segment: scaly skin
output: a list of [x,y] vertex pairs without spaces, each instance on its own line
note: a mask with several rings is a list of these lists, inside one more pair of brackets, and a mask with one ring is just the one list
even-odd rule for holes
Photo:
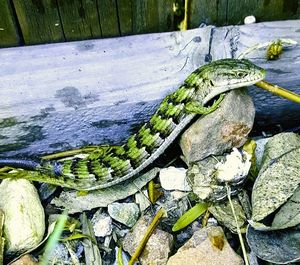
[[9,159],[0,159],[0,166],[10,166],[28,169],[30,168],[36,171],[25,176],[22,172],[18,174],[13,173],[1,174],[0,178],[15,176],[54,184],[75,189],[84,190],[91,190],[105,188],[122,182],[136,175],[158,158],[183,130],[192,120],[196,114],[206,114],[214,110],[218,104],[214,104],[211,108],[204,108],[205,104],[216,96],[233,89],[252,85],[261,80],[265,77],[265,71],[247,60],[223,59],[211,63],[201,67],[188,76],[182,85],[173,93],[168,95],[161,103],[158,108],[149,121],[142,126],[137,133],[131,136],[123,146],[101,146],[95,151],[89,155],[84,157],[75,156],[68,159],[57,161],[56,163],[50,162],[35,163],[31,161],[21,161]]

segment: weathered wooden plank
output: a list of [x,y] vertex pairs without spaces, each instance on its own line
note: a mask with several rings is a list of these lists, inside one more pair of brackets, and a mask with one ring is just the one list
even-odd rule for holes
[[158,32],[162,32],[171,31],[177,28],[174,27],[174,12],[173,7],[174,1],[172,0],[166,0],[164,1],[158,1],[158,19],[159,17],[158,24]]
[[132,0],[117,0],[117,9],[119,21],[120,28],[120,32],[121,36],[125,36],[128,35],[133,34],[133,20],[132,15],[133,17],[132,4]]
[[[219,9],[218,11],[219,6],[218,5],[219,1],[217,0],[199,0],[197,1],[191,1],[190,4],[189,8],[190,12],[189,17],[189,28],[195,28],[199,27],[200,24],[204,23],[208,25],[215,25],[218,21],[218,16],[222,16],[221,10],[224,14],[224,9]],[[220,11],[220,14],[217,12]]]
[[10,2],[5,0],[6,1],[0,1],[0,47],[3,47],[16,46],[20,44],[20,39],[18,33],[18,32],[14,18]]
[[59,16],[58,10],[56,5],[56,1],[48,0],[30,0],[26,1],[18,0],[13,0],[13,2],[20,25],[22,32],[23,38],[26,44],[34,44],[54,42],[65,41],[63,31]]
[[[4,153],[12,155],[19,153],[43,153],[66,149],[91,143],[119,143],[125,140],[138,124],[150,117],[162,97],[174,90],[181,81],[198,65],[204,63],[204,53],[209,48],[206,41],[197,41],[209,39],[210,29],[203,29],[195,31],[146,35],[79,42],[6,49],[0,50],[0,68],[6,70],[0,72],[0,98],[5,99],[0,106],[0,150]],[[197,58],[187,61],[187,56],[192,50],[197,54]]]
[[[253,15],[257,16],[259,10],[256,8],[260,5],[258,5],[258,2],[266,2],[264,1],[243,0],[235,1],[237,0],[227,0],[226,13],[225,21],[220,19],[218,19],[218,25],[227,25],[242,24],[244,23],[244,19],[246,16]],[[264,8],[262,12],[267,12]]]
[[259,23],[261,21],[266,21],[290,19],[296,19],[300,18],[300,6],[298,0],[259,0],[255,1],[251,0],[200,0],[196,1],[191,1],[190,10],[190,28],[196,28],[202,23],[210,25],[219,25],[217,26],[243,24],[245,16],[254,15]]
[[145,0],[141,1],[132,1],[133,19],[133,31],[135,34],[155,32],[165,31],[174,29],[173,20],[174,22],[173,1],[168,0],[166,1],[154,0]]
[[[280,37],[291,37],[300,43],[300,21],[264,23],[246,26],[217,28],[209,27],[181,32],[140,35],[127,37],[15,48],[0,49],[0,100],[0,149],[1,155],[41,154],[74,148],[88,144],[110,143],[115,144],[122,143],[141,123],[149,118],[163,97],[176,89],[189,73],[209,59],[215,59],[233,56],[252,44]],[[281,124],[286,127],[300,125],[300,106],[256,89],[252,92],[257,108],[257,116],[256,125],[260,126]],[[294,49],[285,52],[278,61],[266,62],[264,53],[258,53],[251,57],[254,62],[266,68],[268,72],[267,80],[300,93],[300,69],[299,65],[300,45]]]
[[63,1],[57,1],[61,20],[63,27],[64,34],[67,41],[74,40],[80,40],[101,37],[101,33],[100,20],[97,5],[98,7],[97,0],[84,1],[86,0],[65,0]]
[[288,0],[290,1],[282,0],[259,0],[261,1],[257,1],[256,13],[258,21],[269,21],[276,20],[295,19],[299,19],[300,17],[300,4],[298,0]]
[[101,28],[103,37],[107,37],[120,36],[119,22],[118,19],[117,5],[116,0],[97,0],[98,4],[98,12],[99,12]]

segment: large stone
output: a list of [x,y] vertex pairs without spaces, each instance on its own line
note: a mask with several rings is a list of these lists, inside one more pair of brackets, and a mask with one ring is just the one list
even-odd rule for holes
[[4,179],[0,186],[0,208],[4,213],[4,226],[3,233],[5,240],[5,248],[7,254],[16,253],[22,253],[35,247],[40,243],[43,238],[45,230],[45,218],[44,209],[40,201],[38,193],[34,186],[30,181],[23,179],[12,180],[10,179]]
[[[142,265],[150,264],[153,265],[161,265],[166,264],[170,252],[173,244],[173,236],[166,232],[156,228],[150,237],[142,253],[141,254],[139,259]],[[151,218],[146,216],[142,216],[139,220],[134,227],[133,230],[126,235],[123,242],[124,250],[128,252],[132,256],[141,240],[144,236],[148,227],[151,222]]]
[[244,264],[242,258],[236,254],[230,246],[225,237],[223,231],[221,227],[206,227],[202,229],[195,232],[191,239],[186,242],[177,252],[177,253],[169,258],[167,265],[214,265],[218,264],[227,265],[240,265]]
[[184,132],[180,140],[180,145],[186,161],[187,163],[201,160],[210,155],[220,155],[226,150],[232,149],[234,147],[239,147],[243,145],[247,139],[248,134],[252,129],[255,113],[255,109],[251,98],[247,93],[247,89],[239,89],[229,92],[220,105],[218,109],[210,114],[201,117]]

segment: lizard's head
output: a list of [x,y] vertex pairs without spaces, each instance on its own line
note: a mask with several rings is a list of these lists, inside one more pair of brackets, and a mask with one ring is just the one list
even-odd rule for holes
[[[252,85],[261,80],[265,78],[265,70],[257,66],[248,60],[244,59],[239,60],[237,59],[223,59],[214,61],[209,64],[203,66],[196,70],[186,81],[190,84],[194,82],[195,85],[201,85],[201,83],[205,83],[210,85],[216,88],[221,87],[232,87],[232,88]],[[194,73],[199,78],[194,78]]]
[[[252,85],[260,81],[265,78],[265,70],[257,66],[248,60],[244,59],[221,59],[208,64],[201,67],[195,71],[184,81],[190,85],[192,85],[199,87],[199,93],[206,91],[208,95],[202,95],[208,100],[219,94],[235,88],[244,87]],[[201,89],[202,86],[206,89]]]

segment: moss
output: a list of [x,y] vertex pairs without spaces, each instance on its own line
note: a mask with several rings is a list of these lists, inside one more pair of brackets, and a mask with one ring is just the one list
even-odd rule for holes
[[9,118],[0,119],[0,128],[2,128],[11,127],[17,124],[18,124],[18,122],[16,118],[14,117],[7,117]]

